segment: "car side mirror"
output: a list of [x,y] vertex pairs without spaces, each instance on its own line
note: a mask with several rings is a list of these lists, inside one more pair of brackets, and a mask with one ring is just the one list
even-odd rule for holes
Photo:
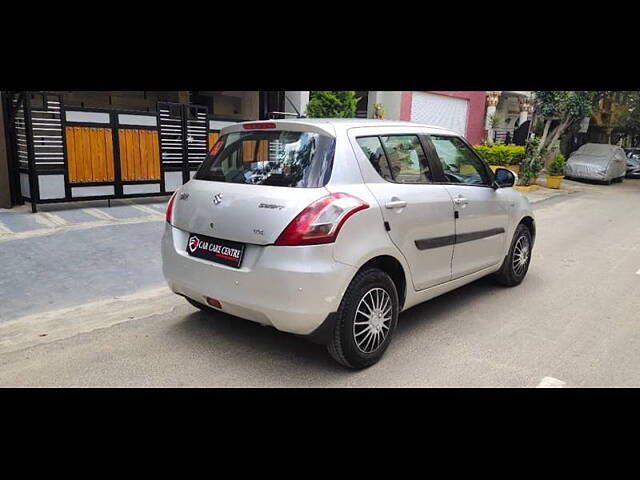
[[492,185],[494,189],[504,188],[508,188],[512,187],[516,185],[518,179],[516,174],[512,171],[508,169],[502,168],[498,168],[495,172],[495,179]]

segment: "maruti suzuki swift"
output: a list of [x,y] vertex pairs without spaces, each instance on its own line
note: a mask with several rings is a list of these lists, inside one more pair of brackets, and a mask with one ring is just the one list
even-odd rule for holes
[[518,178],[510,171],[502,168],[494,173],[463,137],[449,130],[404,122],[350,119],[301,119],[242,123],[225,128],[193,179],[178,189],[168,203],[162,246],[163,272],[171,290],[201,310],[222,312],[324,343],[332,357],[347,368],[365,368],[377,362],[389,346],[402,311],[490,274],[501,285],[518,286],[527,275],[536,233],[534,215],[526,198],[512,188]]

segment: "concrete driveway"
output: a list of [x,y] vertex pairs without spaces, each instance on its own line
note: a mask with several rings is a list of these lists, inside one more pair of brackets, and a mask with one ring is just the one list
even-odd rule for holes
[[[468,386],[516,387],[555,386],[640,386],[640,296],[633,293],[640,288],[640,213],[640,181],[628,181],[616,186],[589,186],[581,191],[536,203],[538,237],[529,274],[523,285],[509,290],[482,280],[402,313],[394,342],[381,362],[368,370],[353,373],[335,364],[322,348],[290,335],[221,314],[203,314],[150,279],[147,287],[119,298],[95,299],[88,303],[43,310],[17,319],[18,307],[5,307],[4,322],[0,323],[0,386],[372,386],[445,387]],[[118,258],[121,239],[102,245],[106,258],[99,268]],[[43,288],[61,289],[69,271],[63,269],[47,278]],[[162,221],[148,223],[159,231],[148,231],[144,241],[156,248]],[[121,264],[106,275],[105,285],[113,286],[115,278],[125,282]],[[151,278],[156,274],[142,273],[143,265],[131,266],[127,274]],[[12,242],[0,242],[1,252]],[[58,254],[62,241],[50,254]],[[37,261],[30,268],[39,273]],[[126,225],[116,225],[102,229],[122,228]],[[86,278],[80,284],[98,280]],[[149,273],[158,266],[148,265]]]

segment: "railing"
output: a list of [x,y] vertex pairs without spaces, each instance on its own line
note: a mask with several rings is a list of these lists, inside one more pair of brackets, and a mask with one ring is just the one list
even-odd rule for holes
[[493,139],[494,143],[508,144],[513,142],[514,129],[494,129],[494,137]]

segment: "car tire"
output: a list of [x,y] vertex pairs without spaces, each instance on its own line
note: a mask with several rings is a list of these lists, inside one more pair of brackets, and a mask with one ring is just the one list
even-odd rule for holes
[[354,369],[364,369],[380,361],[391,341],[398,321],[399,309],[398,295],[394,282],[384,271],[376,268],[371,268],[358,273],[347,289],[344,295],[338,311],[336,324],[332,337],[327,346],[329,353],[337,362],[346,367]]
[[186,297],[185,298],[190,304],[196,308],[201,310],[204,312],[210,313],[217,312],[217,310],[204,304],[198,302],[190,298]]
[[[504,286],[511,287],[519,285],[525,278],[530,265],[533,243],[531,233],[528,227],[521,223],[516,229],[509,251],[503,262],[501,269],[494,274],[493,278],[496,283]],[[526,260],[522,263],[523,255]]]

